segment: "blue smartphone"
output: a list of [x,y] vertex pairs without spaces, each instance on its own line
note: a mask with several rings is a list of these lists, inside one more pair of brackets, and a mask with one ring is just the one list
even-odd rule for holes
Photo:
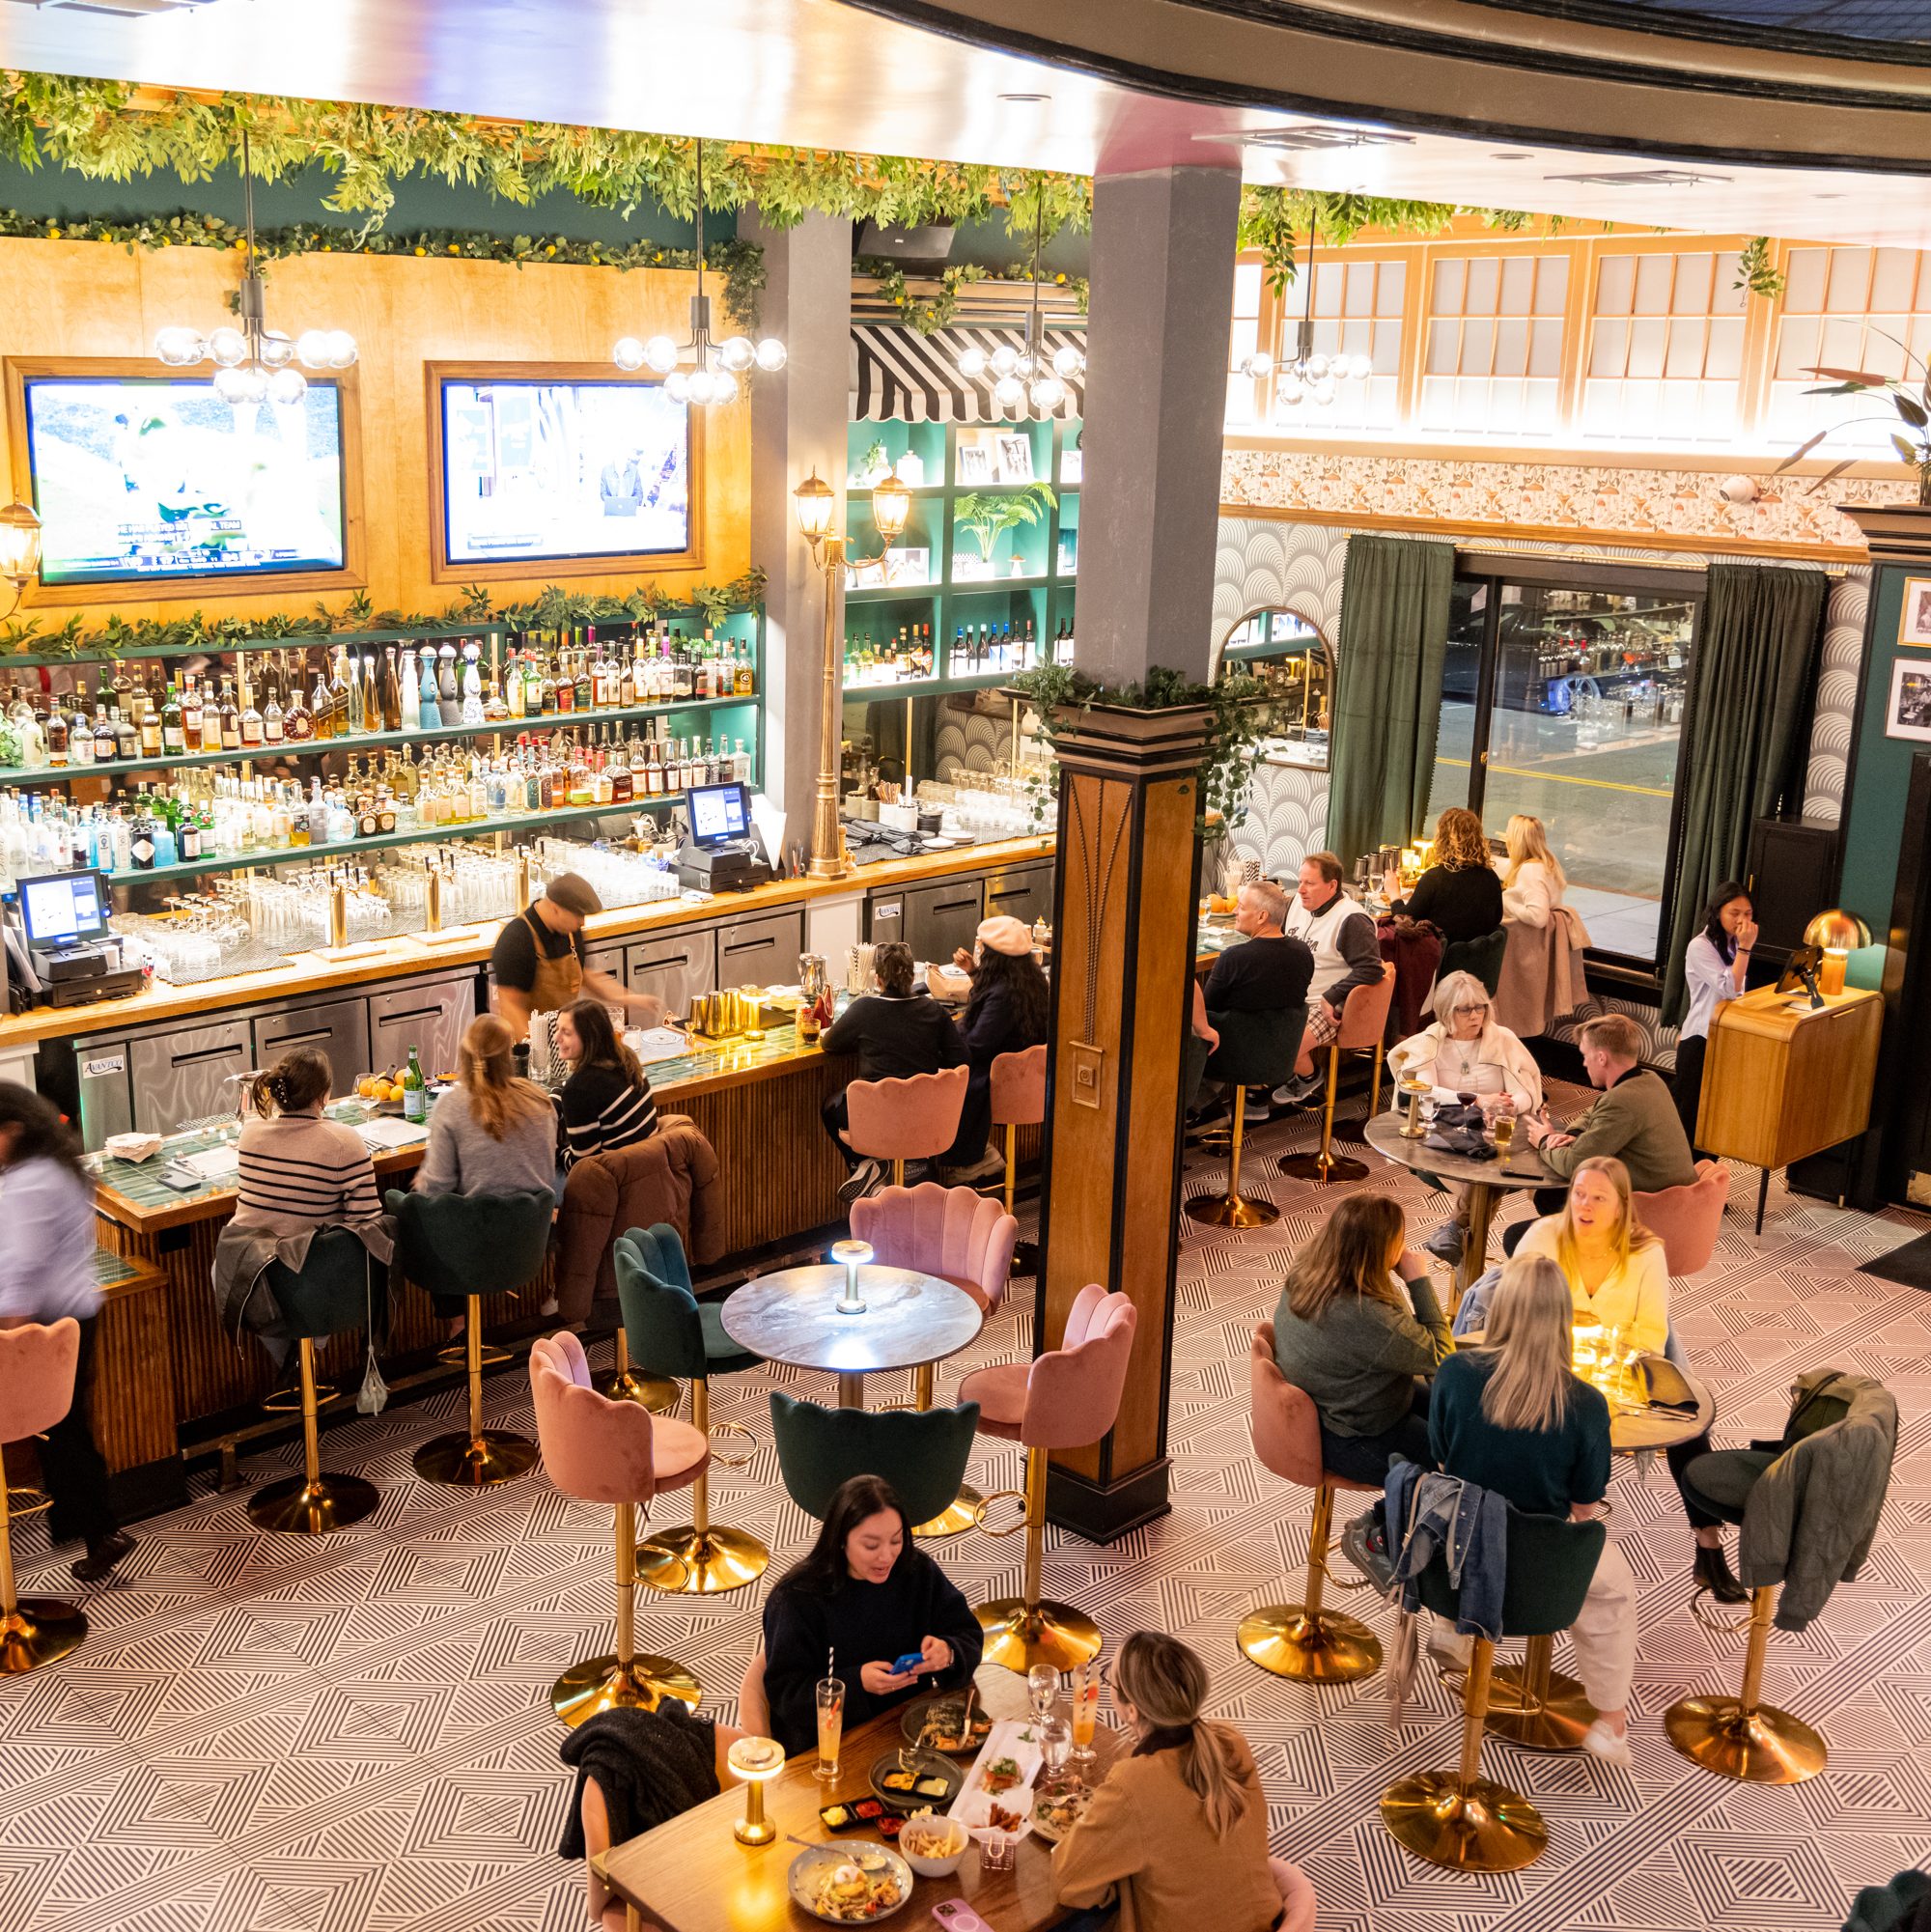
[[923,1652],[912,1652],[902,1655],[890,1666],[892,1675],[917,1674],[922,1672],[924,1667]]

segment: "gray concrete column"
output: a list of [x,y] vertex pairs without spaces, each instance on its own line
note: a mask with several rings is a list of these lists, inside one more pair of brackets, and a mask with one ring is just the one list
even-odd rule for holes
[[1095,179],[1079,546],[1078,668],[1108,683],[1139,679],[1153,663],[1170,666],[1203,682],[1208,676],[1215,553],[1240,188],[1236,168],[1188,166]]
[[[825,579],[797,530],[791,491],[813,467],[840,497],[842,529],[851,375],[851,223],[812,214],[788,231],[767,228],[748,208],[740,215],[740,235],[764,248],[767,275],[758,334],[778,336],[788,347],[788,366],[777,376],[758,374],[751,378],[751,559],[768,573],[765,792],[786,811],[786,842],[807,842],[817,764],[817,710],[824,619]],[[835,590],[842,636],[842,587]]]

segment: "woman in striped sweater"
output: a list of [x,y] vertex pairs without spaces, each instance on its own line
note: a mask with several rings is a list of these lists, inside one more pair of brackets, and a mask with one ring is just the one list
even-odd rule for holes
[[658,1112],[646,1072],[634,1053],[617,1036],[607,1008],[596,999],[582,999],[572,1004],[560,1015],[556,1030],[557,1050],[574,1070],[558,1097],[563,1167],[593,1154],[612,1153],[644,1141],[658,1130]]
[[[321,1117],[330,1095],[332,1074],[328,1059],[315,1048],[296,1048],[255,1080],[250,1094],[258,1116],[245,1123],[238,1143],[238,1200],[232,1223],[287,1237],[330,1224],[355,1225],[379,1218],[383,1209],[369,1150],[353,1127]],[[386,1258],[386,1244],[378,1258]]]

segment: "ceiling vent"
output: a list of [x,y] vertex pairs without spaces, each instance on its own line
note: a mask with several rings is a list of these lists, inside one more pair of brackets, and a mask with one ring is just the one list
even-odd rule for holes
[[1294,152],[1327,152],[1401,145],[1413,145],[1413,137],[1402,134],[1358,129],[1320,124],[1243,132],[1240,137],[1244,145]]
[[132,18],[168,14],[212,4],[212,0],[13,0],[13,4],[31,6],[37,11],[70,11],[120,18]]
[[1654,168],[1632,171],[1606,171],[1546,175],[1545,180],[1569,183],[1621,187],[1686,187],[1703,183],[1726,183],[1732,178],[1668,168]]

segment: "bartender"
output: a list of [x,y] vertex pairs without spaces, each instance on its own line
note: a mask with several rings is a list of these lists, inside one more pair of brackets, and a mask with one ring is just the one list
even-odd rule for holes
[[631,992],[614,977],[586,966],[583,928],[587,915],[603,910],[596,892],[582,877],[570,872],[551,880],[542,897],[504,924],[492,947],[490,962],[494,1011],[510,1025],[518,1043],[527,1041],[532,1015],[561,1010],[582,996],[626,1009],[647,1027],[659,1023],[664,1006],[658,995]]

